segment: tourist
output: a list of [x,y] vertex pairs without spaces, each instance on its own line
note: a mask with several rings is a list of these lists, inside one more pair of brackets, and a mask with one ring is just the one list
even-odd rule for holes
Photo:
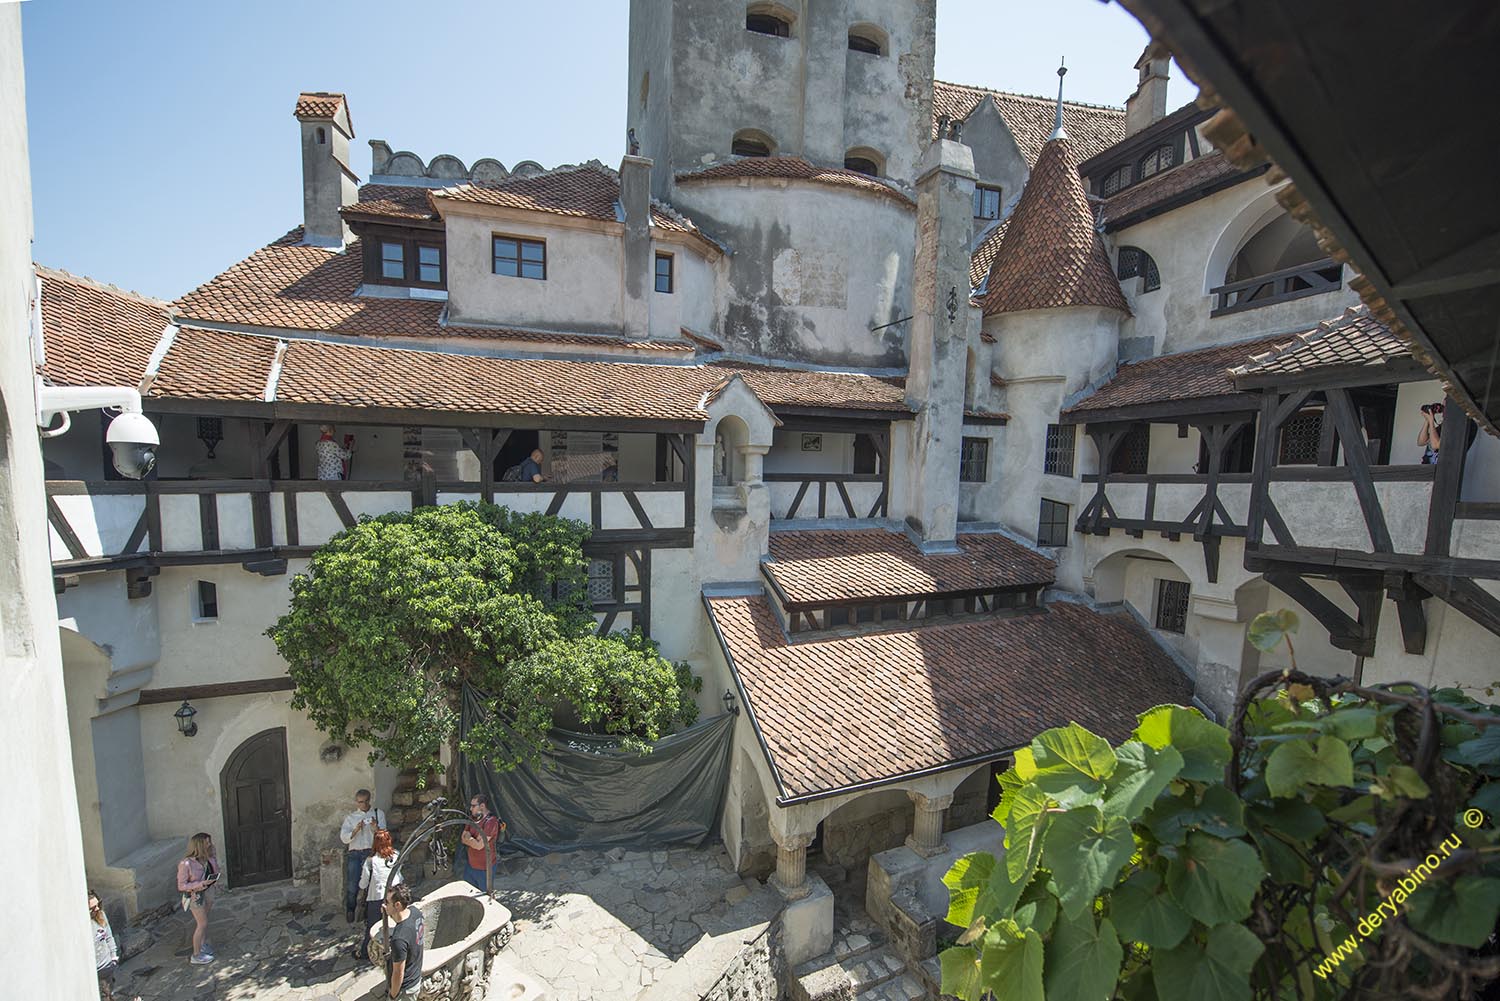
[[402,882],[400,874],[393,871],[397,855],[390,832],[384,829],[379,829],[374,833],[372,854],[364,863],[359,881],[360,893],[364,900],[365,933],[355,951],[356,958],[368,960],[368,945],[370,928],[379,920],[388,887]]
[[422,912],[413,905],[411,891],[405,883],[398,883],[388,888],[384,903],[384,909],[392,924],[389,933],[387,967],[388,983],[388,996],[399,1001],[416,1001],[421,987],[425,927]]
[[1424,453],[1421,460],[1421,464],[1436,464],[1440,448],[1445,406],[1442,402],[1421,405],[1424,424],[1417,437],[1416,444],[1424,446]]
[[341,446],[334,438],[334,426],[321,424],[319,441],[315,444],[316,472],[318,480],[343,480],[348,478],[349,470],[346,464],[352,459],[353,443],[353,436],[346,436],[345,444]]
[[220,875],[213,843],[210,834],[199,832],[189,839],[187,853],[178,865],[177,882],[183,908],[191,913],[195,921],[190,962],[199,965],[211,963],[215,957],[207,936],[209,913],[212,906],[213,888]]
[[380,809],[371,809],[371,792],[367,789],[358,789],[355,795],[355,809],[344,818],[339,836],[347,848],[345,872],[345,898],[346,922],[353,924],[356,919],[356,904],[362,869],[366,860],[370,857],[375,831],[386,827],[386,817]]
[[112,990],[115,973],[118,966],[118,950],[111,927],[98,896],[94,891],[88,890],[89,915],[93,923],[93,939],[100,996],[103,1001],[113,1001],[114,996]]
[[488,891],[488,867],[493,855],[486,856],[486,838],[492,854],[500,832],[506,826],[491,812],[489,801],[484,793],[476,793],[470,800],[470,814],[476,823],[465,828],[459,839],[467,848],[464,877],[470,884],[482,891]]
[[542,483],[545,479],[541,469],[541,464],[544,458],[544,454],[540,448],[534,448],[528,456],[521,464],[520,478],[522,482]]

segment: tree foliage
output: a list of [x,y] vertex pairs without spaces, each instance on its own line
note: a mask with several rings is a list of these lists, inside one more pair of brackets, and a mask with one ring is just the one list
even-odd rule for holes
[[[1162,705],[1141,715],[1132,737],[1117,747],[1076,724],[1046,731],[1016,753],[1014,766],[999,777],[1003,796],[992,817],[1005,827],[1004,860],[980,852],[959,859],[944,878],[951,894],[948,921],[964,930],[958,945],[942,952],[943,990],[967,1001],[992,995],[999,1001],[1238,1001],[1359,997],[1468,998],[1500,974],[1500,947],[1491,936],[1500,913],[1500,839],[1493,817],[1500,798],[1500,715],[1459,692],[1404,684],[1364,687],[1348,681],[1311,678],[1293,669],[1265,674],[1246,687],[1227,730],[1191,709]],[[1297,617],[1279,611],[1252,624],[1251,640],[1264,649],[1291,640]]]
[[581,523],[540,514],[518,514],[491,504],[463,503],[364,518],[316,551],[307,570],[292,580],[290,609],[267,632],[286,661],[295,686],[292,703],[330,736],[403,767],[436,768],[438,749],[457,738],[461,688],[467,683],[485,695],[491,714],[511,722],[505,738],[495,725],[471,733],[463,749],[507,768],[536,753],[557,712],[567,708],[582,725],[621,736],[623,743],[638,747],[697,717],[692,694],[701,684],[686,667],[662,659],[654,643],[636,633],[598,637],[587,602],[586,565],[581,548],[590,530]]

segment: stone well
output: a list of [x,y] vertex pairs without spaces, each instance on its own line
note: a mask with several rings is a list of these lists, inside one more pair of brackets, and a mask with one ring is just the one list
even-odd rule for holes
[[[462,880],[445,884],[413,902],[425,917],[422,1001],[483,1001],[485,981],[494,958],[509,941],[513,932],[510,910]],[[366,978],[371,978],[370,989],[376,992],[384,983],[384,966],[387,954],[383,921],[370,930],[369,954],[375,969],[363,976],[356,986],[364,989]],[[534,1001],[524,995],[513,995],[517,1001]]]

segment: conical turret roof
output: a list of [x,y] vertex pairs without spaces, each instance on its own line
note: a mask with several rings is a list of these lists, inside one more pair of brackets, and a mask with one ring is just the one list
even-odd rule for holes
[[1071,141],[1065,135],[1045,143],[1017,206],[1007,223],[1005,235],[991,266],[982,309],[984,315],[1033,309],[1073,306],[1097,306],[1130,312],[1096,228],[1095,221],[1078,169],[1079,160]]

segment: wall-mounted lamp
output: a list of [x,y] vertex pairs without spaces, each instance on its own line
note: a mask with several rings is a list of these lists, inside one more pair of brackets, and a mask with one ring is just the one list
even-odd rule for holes
[[185,700],[174,714],[179,731],[188,738],[197,735],[198,728],[194,718],[198,711]]
[[726,713],[731,713],[738,716],[740,710],[736,703],[735,695],[731,689],[726,689],[722,700],[724,704]]

